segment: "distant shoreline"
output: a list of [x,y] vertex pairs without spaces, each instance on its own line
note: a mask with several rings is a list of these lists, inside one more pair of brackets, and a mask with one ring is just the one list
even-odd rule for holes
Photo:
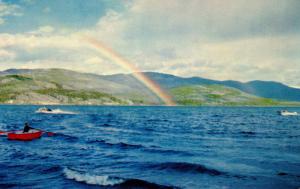
[[113,107],[259,107],[283,107],[281,108],[287,107],[291,107],[300,108],[300,104],[298,105],[196,105],[177,105],[173,106],[163,105],[107,105],[101,104],[103,105],[97,104],[93,105],[89,104],[16,104],[4,103],[0,103],[0,106],[94,106]]

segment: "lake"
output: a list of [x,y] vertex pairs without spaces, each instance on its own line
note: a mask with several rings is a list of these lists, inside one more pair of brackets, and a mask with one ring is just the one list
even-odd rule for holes
[[[0,188],[138,188],[273,188],[295,188],[300,187],[300,116],[294,116],[286,117],[278,115],[276,111],[282,108],[238,107],[121,107],[97,106],[49,106],[50,108],[71,111],[78,114],[39,114],[34,112],[41,106],[10,106],[0,105],[0,130],[15,130],[22,129],[25,121],[29,122],[32,127],[54,132],[54,136],[44,136],[39,139],[26,142],[9,140],[5,137],[0,137]],[[288,108],[288,110],[300,112],[300,108]]]

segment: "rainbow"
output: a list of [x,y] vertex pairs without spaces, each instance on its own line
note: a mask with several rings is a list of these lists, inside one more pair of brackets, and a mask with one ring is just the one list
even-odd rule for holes
[[172,100],[172,97],[165,92],[157,83],[152,80],[147,76],[139,69],[117,53],[110,48],[104,45],[100,42],[90,37],[84,37],[85,41],[86,41],[95,47],[104,56],[123,68],[133,73],[133,75],[136,79],[142,83],[156,95],[166,104],[164,105],[173,106],[177,104]]

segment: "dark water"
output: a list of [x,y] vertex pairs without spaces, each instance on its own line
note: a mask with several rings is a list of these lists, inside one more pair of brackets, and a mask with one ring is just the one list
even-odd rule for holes
[[[0,106],[0,130],[13,130],[20,129],[25,120],[29,120],[32,126],[38,128],[55,132],[54,137],[45,136],[40,139],[28,142],[14,141],[9,141],[4,137],[0,137],[0,188],[156,188],[300,188],[300,116],[283,117],[275,113],[281,108],[233,108],[211,107],[192,108],[182,107],[94,107],[68,106],[52,107],[80,113],[76,115],[56,115],[36,114],[37,106]],[[300,108],[291,108],[291,110],[300,112]]]

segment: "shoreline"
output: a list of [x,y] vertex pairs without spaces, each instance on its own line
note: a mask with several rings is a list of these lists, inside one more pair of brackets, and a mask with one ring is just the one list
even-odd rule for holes
[[274,107],[275,108],[276,107],[281,108],[279,107],[285,108],[283,107],[294,108],[300,108],[300,104],[298,105],[202,105],[198,106],[188,105],[176,105],[172,106],[166,105],[125,105],[113,105],[97,104],[93,105],[89,104],[14,104],[4,103],[0,103],[0,106],[43,106],[86,106],[94,106],[113,107],[188,107],[192,108],[203,107],[234,107],[257,108],[266,108],[270,107],[270,108]]

